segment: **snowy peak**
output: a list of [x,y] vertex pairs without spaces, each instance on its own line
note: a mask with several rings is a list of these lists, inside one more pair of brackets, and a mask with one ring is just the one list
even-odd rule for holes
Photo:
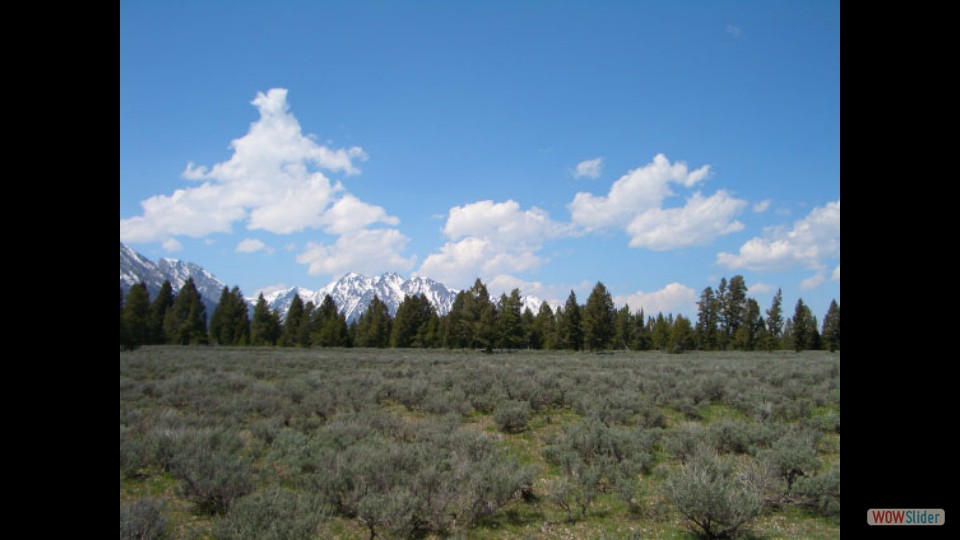
[[151,298],[155,298],[165,280],[169,280],[176,294],[188,278],[192,278],[206,306],[209,316],[218,301],[224,285],[214,274],[196,264],[172,259],[161,258],[158,262],[154,262],[134,250],[120,241],[120,285],[125,294],[133,285],[141,282],[145,283]]

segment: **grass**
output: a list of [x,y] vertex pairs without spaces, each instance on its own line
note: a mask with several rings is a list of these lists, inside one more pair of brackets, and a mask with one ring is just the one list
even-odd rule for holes
[[[252,457],[258,490],[277,480],[278,465],[270,462],[270,444],[257,437],[250,424],[270,421],[283,428],[322,434],[330,420],[345,411],[372,406],[411,427],[437,418],[417,404],[407,406],[386,395],[424,379],[429,390],[458,388],[466,392],[495,391],[514,399],[535,399],[539,392],[563,388],[566,402],[533,412],[525,430],[512,434],[498,431],[491,415],[471,410],[459,417],[459,429],[476,431],[535,471],[532,501],[514,500],[468,529],[456,526],[445,532],[425,531],[425,538],[691,538],[675,509],[660,495],[661,482],[681,465],[664,453],[663,439],[655,445],[654,473],[639,476],[642,488],[633,505],[622,499],[610,484],[591,504],[586,515],[569,522],[566,512],[549,498],[550,481],[563,477],[561,468],[544,460],[543,449],[568,426],[587,421],[575,408],[577,396],[637,394],[666,415],[664,435],[691,421],[706,426],[723,419],[752,422],[739,399],[748,395],[789,406],[799,387],[792,379],[804,380],[804,398],[824,403],[809,409],[808,418],[839,416],[840,406],[830,398],[831,368],[840,360],[837,353],[698,353],[679,355],[627,352],[603,356],[558,352],[520,352],[509,355],[484,355],[470,351],[330,349],[273,349],[194,347],[147,347],[120,355],[120,403],[121,441],[144,441],[149,433],[165,429],[198,429],[203,426],[223,426],[238,433],[242,445],[237,454]],[[196,515],[190,503],[178,494],[179,480],[148,462],[133,475],[120,477],[121,506],[149,496],[167,501],[168,531],[173,538],[212,538],[218,517]],[[788,506],[778,510],[766,510],[748,527],[747,538],[837,538],[840,531],[838,518],[821,516],[807,509]],[[367,538],[370,531],[350,516],[336,515],[319,523],[316,538]],[[840,433],[824,432],[816,450],[823,474],[840,462]],[[704,382],[716,377],[725,382],[723,397],[698,401]],[[288,488],[304,490],[303,486],[284,478]],[[699,419],[684,413],[694,406]],[[636,417],[624,426],[634,430]]]

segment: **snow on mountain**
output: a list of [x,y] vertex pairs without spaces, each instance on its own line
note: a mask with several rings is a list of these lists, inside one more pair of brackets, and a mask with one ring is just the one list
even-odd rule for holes
[[219,300],[224,284],[212,273],[196,264],[172,259],[161,258],[157,263],[152,261],[121,242],[120,247],[120,285],[126,294],[130,287],[142,281],[146,284],[151,299],[155,298],[165,280],[169,280],[176,294],[188,279],[192,277],[206,307],[209,316]]

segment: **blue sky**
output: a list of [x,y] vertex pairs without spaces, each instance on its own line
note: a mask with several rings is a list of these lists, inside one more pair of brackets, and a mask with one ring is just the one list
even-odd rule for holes
[[120,239],[151,258],[172,257],[199,263],[247,294],[293,285],[316,289],[347,272],[423,274],[461,289],[479,276],[496,292],[519,286],[523,293],[561,302],[573,288],[583,303],[597,279],[605,283],[620,304],[694,315],[700,290],[740,273],[764,309],[779,286],[789,313],[801,295],[820,319],[832,298],[840,299],[839,2],[304,2],[122,2],[120,7]]

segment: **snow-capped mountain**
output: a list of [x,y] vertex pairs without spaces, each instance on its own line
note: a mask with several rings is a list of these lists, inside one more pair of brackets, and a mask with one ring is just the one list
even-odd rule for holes
[[[285,316],[295,296],[299,296],[305,304],[312,301],[318,307],[326,295],[330,295],[349,323],[359,318],[369,305],[375,295],[387,305],[391,316],[395,316],[398,307],[406,296],[424,294],[441,316],[447,314],[452,307],[458,291],[432,279],[424,277],[405,278],[395,273],[387,273],[377,276],[370,277],[350,272],[318,290],[294,287],[274,291],[263,295],[270,308],[279,311],[281,318]],[[156,297],[164,280],[169,280],[176,294],[189,277],[193,278],[204,301],[208,316],[212,314],[225,284],[209,271],[193,263],[163,258],[154,262],[120,242],[120,284],[125,293],[133,285],[141,281],[146,282],[151,299]],[[536,314],[543,301],[535,297],[523,297],[523,306]],[[247,297],[252,313],[258,297]],[[499,298],[493,295],[492,299],[495,303]]]
[[172,259],[162,258],[155,263],[121,242],[120,247],[120,285],[126,294],[130,287],[142,281],[147,285],[151,300],[156,297],[164,281],[169,280],[176,294],[188,278],[192,277],[203,300],[209,317],[219,300],[224,284],[211,272],[196,264]]
[[[339,279],[316,291],[295,287],[276,291],[264,296],[270,307],[279,311],[281,316],[285,315],[295,295],[299,295],[303,303],[312,302],[319,306],[328,293],[349,322],[358,318],[367,308],[375,295],[386,304],[392,317],[406,296],[424,294],[440,315],[444,315],[450,311],[458,291],[450,288],[429,278],[422,277],[406,278],[394,273],[387,273],[377,276],[370,277],[354,273],[348,273]],[[256,303],[256,298],[250,298],[251,303]]]

